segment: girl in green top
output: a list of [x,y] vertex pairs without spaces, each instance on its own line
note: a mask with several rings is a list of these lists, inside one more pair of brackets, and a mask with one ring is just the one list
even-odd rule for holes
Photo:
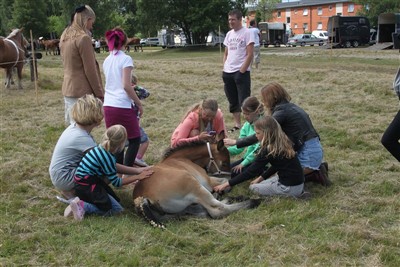
[[[225,145],[229,145],[228,149],[231,156],[237,155],[241,154],[245,150],[243,157],[236,161],[231,164],[231,176],[232,178],[236,176],[245,170],[250,164],[254,162],[255,158],[255,153],[259,147],[259,143],[256,143],[245,148],[237,148],[235,144],[237,140],[225,138],[224,141]],[[243,125],[240,131],[240,134],[238,138],[242,138],[254,135],[255,133],[254,127],[253,123],[263,114],[263,110],[262,106],[256,97],[250,96],[245,99],[241,107],[243,115],[246,121]]]

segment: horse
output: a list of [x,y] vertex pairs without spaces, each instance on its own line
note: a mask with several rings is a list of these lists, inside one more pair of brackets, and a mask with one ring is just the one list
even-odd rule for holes
[[129,52],[130,52],[130,45],[133,45],[134,46],[134,50],[136,53],[139,49],[140,47],[142,53],[143,51],[143,49],[141,44],[140,43],[140,38],[136,37],[131,37],[133,38],[128,38],[127,43],[125,49],[126,50]]
[[43,39],[43,37],[40,37],[39,40],[40,40],[40,44],[43,45],[44,48],[47,56],[48,52],[50,56],[53,52],[53,55],[59,55],[59,45],[60,41],[59,39],[55,39],[47,40]]
[[190,142],[174,148],[171,148],[165,152],[163,160],[153,167],[154,172],[151,176],[136,183],[133,192],[133,200],[136,212],[151,224],[152,226],[164,229],[165,225],[160,221],[171,216],[176,216],[190,214],[202,217],[209,216],[214,219],[221,218],[241,209],[247,209],[257,207],[261,200],[253,199],[231,204],[227,204],[216,199],[212,194],[214,186],[224,183],[228,179],[210,176],[206,173],[208,172],[214,175],[223,174],[230,174],[230,161],[229,152],[221,139],[215,144],[206,143],[202,141]]
[[21,81],[22,77],[22,71],[27,52],[26,47],[29,44],[22,34],[23,28],[19,29],[13,29],[11,33],[5,38],[0,36],[0,67],[5,69],[6,75],[5,87],[10,89],[10,85],[13,83],[12,76],[13,69],[16,68],[18,77],[18,88],[22,90],[22,85]]

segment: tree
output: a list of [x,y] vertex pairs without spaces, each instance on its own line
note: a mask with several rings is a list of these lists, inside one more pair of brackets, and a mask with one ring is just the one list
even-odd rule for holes
[[206,42],[206,39],[210,31],[217,31],[219,24],[224,31],[228,29],[227,18],[227,14],[234,6],[235,1],[227,0],[167,0],[154,0],[150,1],[144,0],[137,0],[139,21],[144,25],[148,25],[147,29],[153,31],[159,30],[163,27],[167,27],[170,29],[180,28],[185,35],[187,44],[202,44]]
[[[10,33],[10,29],[12,28],[11,22],[12,16],[13,4],[14,0],[1,0],[0,3],[0,35],[2,36],[6,36]],[[10,11],[11,8],[11,13]]]
[[366,16],[370,20],[371,26],[377,27],[378,25],[378,18],[381,13],[391,13],[389,12],[399,13],[400,11],[400,1],[396,0],[356,0],[356,2],[363,5],[363,7],[359,14],[360,15]]
[[45,0],[15,0],[13,4],[13,8],[11,24],[12,24],[13,28],[19,28],[23,27],[25,36],[30,36],[30,30],[32,30],[33,36],[39,36],[43,35],[47,32],[48,18],[46,15],[46,7]]
[[261,21],[269,21],[273,19],[273,13],[276,8],[276,4],[280,2],[279,0],[253,0],[252,2],[255,6],[257,23]]

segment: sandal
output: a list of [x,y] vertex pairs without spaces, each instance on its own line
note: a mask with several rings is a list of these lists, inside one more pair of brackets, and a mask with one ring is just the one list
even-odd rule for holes
[[241,128],[235,126],[229,130],[228,133],[232,133],[235,132],[235,131],[240,129]]

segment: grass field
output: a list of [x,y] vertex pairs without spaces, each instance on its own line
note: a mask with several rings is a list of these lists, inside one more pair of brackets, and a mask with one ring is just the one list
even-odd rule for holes
[[[54,198],[58,195],[49,178],[48,168],[53,148],[64,128],[64,114],[61,87],[63,75],[60,56],[45,56],[38,62],[39,74],[38,89],[29,80],[29,67],[24,67],[24,90],[0,88],[0,127],[1,131],[0,164],[1,225],[0,236],[0,266],[332,266],[400,266],[400,164],[379,144],[382,133],[399,109],[399,104],[391,87],[394,76],[400,62],[398,50],[373,51],[366,48],[330,50],[314,47],[281,48],[262,48],[261,68],[252,72],[252,94],[258,97],[261,87],[271,81],[280,82],[290,93],[294,101],[308,112],[321,137],[333,185],[327,188],[307,183],[307,189],[313,196],[307,201],[279,197],[266,199],[257,209],[240,211],[220,220],[190,218],[168,221],[166,230],[153,229],[134,213],[130,187],[116,190],[126,210],[122,215],[108,218],[88,216],[80,223],[63,217],[65,206]],[[143,53],[130,53],[134,58],[140,84],[149,89],[152,95],[144,101],[144,112],[142,123],[151,140],[150,146],[145,158],[148,163],[156,164],[169,144],[170,136],[189,106],[207,97],[218,99],[228,128],[234,125],[228,110],[221,77],[222,56],[217,48],[203,51],[174,49],[170,50],[145,49]],[[249,195],[248,182],[234,188],[231,195]],[[98,142],[104,129],[104,124],[94,130],[93,134]],[[101,64],[106,54],[96,54]]]

